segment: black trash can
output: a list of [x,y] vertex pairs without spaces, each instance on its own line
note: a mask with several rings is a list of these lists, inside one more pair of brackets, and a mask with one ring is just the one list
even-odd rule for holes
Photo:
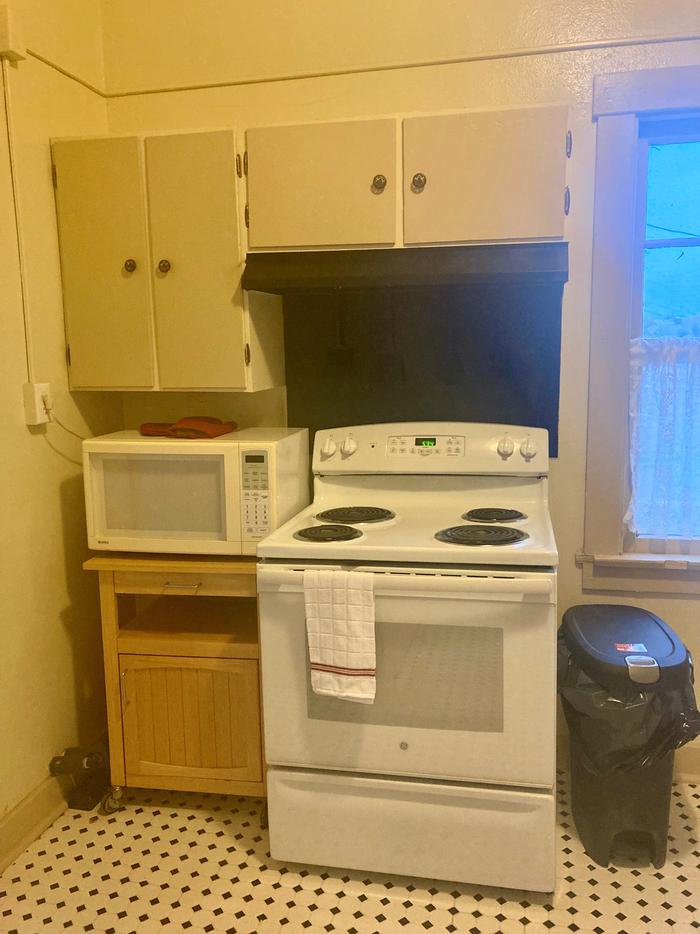
[[613,605],[583,605],[570,608],[564,615],[559,634],[559,690],[571,738],[571,798],[574,821],[586,851],[599,865],[608,866],[616,837],[621,834],[644,836],[649,843],[653,865],[659,868],[665,863],[674,750],[700,734],[700,718],[695,703],[692,662],[689,652],[674,631],[657,616],[637,607]]

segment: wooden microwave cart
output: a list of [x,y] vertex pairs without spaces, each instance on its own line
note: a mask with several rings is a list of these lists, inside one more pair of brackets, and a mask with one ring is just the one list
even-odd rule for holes
[[111,553],[88,559],[83,568],[98,572],[108,721],[111,789],[102,803],[106,812],[117,810],[124,786],[210,792],[237,795],[265,796],[261,725],[259,653],[255,560],[248,558],[153,555]]

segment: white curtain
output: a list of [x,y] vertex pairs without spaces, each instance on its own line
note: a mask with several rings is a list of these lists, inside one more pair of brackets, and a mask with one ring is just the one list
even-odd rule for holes
[[700,539],[700,340],[687,338],[634,339],[631,346],[630,415],[630,467],[631,497],[626,519],[627,528],[635,535],[659,540]]

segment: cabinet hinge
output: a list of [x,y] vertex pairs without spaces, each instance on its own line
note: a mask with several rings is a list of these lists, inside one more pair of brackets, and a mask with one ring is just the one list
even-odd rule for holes
[[247,204],[245,205],[244,214],[245,225],[248,229],[250,226],[250,216],[249,205]]
[[569,186],[566,186],[564,192],[564,213],[568,216],[570,212],[571,204],[571,192]]
[[569,128],[566,135],[566,154],[567,158],[571,158],[573,147],[573,139],[572,132]]
[[245,151],[243,157],[243,171],[244,175],[248,176],[248,155],[247,151]]
[[57,171],[55,163],[51,162],[51,170],[53,187],[57,189]]
[[70,346],[68,343],[66,346],[66,359],[68,367],[72,366],[71,365],[71,355]]
[[242,172],[242,164],[241,155],[237,152],[235,158],[236,169],[236,173],[239,178],[241,178],[243,173]]
[[244,359],[246,365],[250,365],[251,360],[251,356],[250,345],[246,342],[244,349]]

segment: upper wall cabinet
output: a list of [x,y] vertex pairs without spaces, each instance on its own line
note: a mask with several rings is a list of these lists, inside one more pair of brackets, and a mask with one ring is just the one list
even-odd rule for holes
[[480,112],[414,117],[403,120],[404,184],[404,240],[406,244],[431,244],[485,241],[562,238],[564,222],[567,112],[566,106],[547,106],[517,110]]
[[251,391],[284,383],[281,301],[275,296],[241,293],[242,258],[239,239],[234,133],[229,130],[163,136],[54,141],[53,150],[71,389],[198,389]]
[[391,118],[336,123],[251,129],[247,131],[249,216],[249,244],[252,249],[296,248],[331,246],[392,245],[396,240],[397,154],[397,122]]
[[58,141],[52,144],[60,242],[64,305],[70,353],[71,384],[73,388],[123,386],[146,389],[154,387],[155,375],[148,256],[145,186],[141,143],[135,138]]

